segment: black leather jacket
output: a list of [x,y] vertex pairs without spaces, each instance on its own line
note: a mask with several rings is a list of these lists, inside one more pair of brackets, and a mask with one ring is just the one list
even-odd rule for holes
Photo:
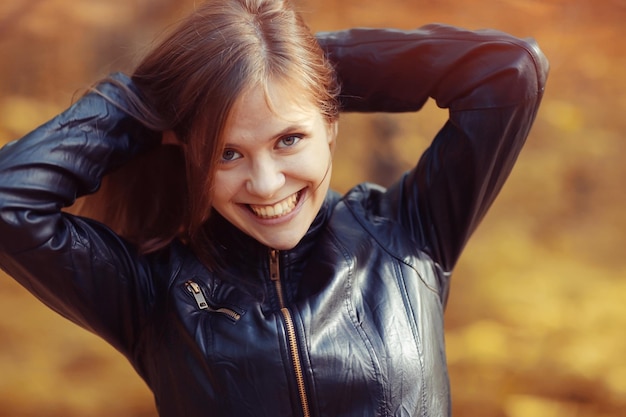
[[[445,416],[451,414],[444,345],[443,314],[451,270],[466,242],[499,191],[525,141],[542,96],[549,65],[535,43],[492,31],[469,32],[441,25],[432,25],[413,31],[362,29],[319,34],[320,42],[338,68],[344,109],[358,111],[417,111],[430,96],[449,111],[449,119],[416,165],[388,189],[363,183],[341,197],[331,192],[307,235],[295,249],[278,253],[256,242],[216,215],[209,222],[227,267],[215,275],[208,272],[189,249],[178,242],[157,253],[139,257],[135,248],[96,222],[61,212],[79,196],[95,191],[106,173],[159,142],[159,137],[95,94],[87,95],[51,121],[0,150],[0,265],[15,279],[54,310],[105,339],[125,355],[153,391],[160,414],[165,417],[222,416]],[[102,87],[108,94],[123,100],[117,88],[109,84]]]

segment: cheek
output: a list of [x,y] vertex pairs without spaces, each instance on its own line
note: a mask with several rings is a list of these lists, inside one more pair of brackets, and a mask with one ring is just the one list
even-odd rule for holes
[[290,168],[290,172],[299,177],[306,177],[319,180],[326,175],[327,172],[330,168],[332,161],[332,154],[331,150],[327,144],[321,144],[307,152],[306,152],[291,160],[289,164]]
[[234,195],[236,194],[241,182],[238,178],[238,176],[231,172],[221,172],[215,175],[215,186],[212,191],[213,203],[214,206],[218,206],[231,200]]

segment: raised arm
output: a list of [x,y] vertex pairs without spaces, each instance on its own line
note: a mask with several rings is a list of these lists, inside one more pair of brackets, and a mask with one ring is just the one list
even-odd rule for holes
[[359,29],[319,34],[318,39],[336,68],[342,88],[341,99],[345,111],[380,112],[414,111],[420,109],[429,97],[435,98],[438,106],[449,109],[449,118],[414,168],[386,192],[386,215],[403,224],[440,266],[442,279],[442,298],[446,297],[449,273],[458,259],[462,249],[498,193],[507,177],[528,134],[541,100],[548,71],[548,62],[534,41],[520,39],[494,30],[469,31],[442,25],[431,25],[412,31]]
[[[127,349],[124,343],[132,338],[132,334],[150,302],[151,283],[141,265],[134,262],[133,250],[105,227],[90,220],[72,216],[61,211],[81,196],[96,191],[104,175],[159,141],[159,135],[149,131],[133,118],[98,94],[93,92],[82,98],[66,111],[19,140],[9,143],[0,150],[0,266],[42,301],[72,321],[101,335],[121,350]],[[99,90],[122,106],[126,105],[125,96],[118,86],[108,83],[98,86]],[[114,78],[122,84],[131,85],[128,77],[118,74]],[[145,305],[141,303],[140,293],[146,298]]]

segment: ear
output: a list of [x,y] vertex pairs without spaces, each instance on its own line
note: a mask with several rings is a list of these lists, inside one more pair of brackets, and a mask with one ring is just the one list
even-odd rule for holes
[[336,120],[332,122],[331,122],[328,127],[328,141],[329,147],[331,151],[331,154],[334,154],[334,151],[336,147],[336,140],[338,133],[338,121]]

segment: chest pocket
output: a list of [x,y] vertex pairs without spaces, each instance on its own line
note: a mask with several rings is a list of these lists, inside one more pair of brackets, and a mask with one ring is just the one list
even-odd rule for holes
[[191,296],[195,302],[198,309],[211,313],[222,315],[235,323],[240,320],[243,314],[245,314],[245,310],[239,307],[226,303],[222,304],[222,303],[211,302],[209,298],[205,294],[205,292],[201,286],[196,281],[191,279],[186,281],[183,285],[183,290]]

